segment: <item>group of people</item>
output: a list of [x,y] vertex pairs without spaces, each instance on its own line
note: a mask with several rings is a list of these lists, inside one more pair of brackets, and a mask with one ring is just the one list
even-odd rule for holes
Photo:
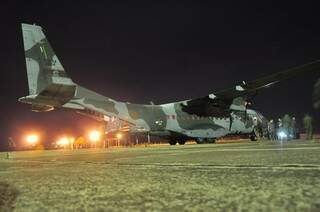
[[[289,140],[299,138],[299,132],[296,125],[296,118],[294,117],[290,117],[287,113],[283,118],[279,118],[276,123],[271,119],[268,123],[267,127],[268,135],[269,140]],[[306,139],[310,140],[311,139],[312,139],[313,130],[312,123],[312,118],[310,115],[306,114],[303,119],[303,124],[304,130],[306,134]]]

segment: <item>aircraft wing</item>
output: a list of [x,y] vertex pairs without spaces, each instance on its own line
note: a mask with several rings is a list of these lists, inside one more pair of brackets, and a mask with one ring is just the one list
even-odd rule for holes
[[255,93],[260,89],[269,87],[281,81],[300,75],[306,74],[311,72],[320,71],[320,60],[296,67],[280,72],[267,76],[263,77],[259,79],[248,82],[244,82],[231,88],[210,94],[204,97],[188,100],[181,104],[183,110],[188,113],[203,116],[215,115],[216,116],[228,114],[231,105],[235,103],[234,101],[237,100],[236,104],[241,105],[245,108],[244,106],[246,97]]
[[320,71],[320,59],[319,61],[315,61],[301,66],[296,67],[280,72],[267,76],[263,77],[259,79],[248,82],[248,83],[244,82],[241,84],[232,88],[221,91],[216,93],[215,95],[219,97],[224,98],[230,99],[245,95],[246,94],[258,90],[262,88],[266,88],[279,82],[299,75],[302,74],[306,74],[310,72],[319,71]]

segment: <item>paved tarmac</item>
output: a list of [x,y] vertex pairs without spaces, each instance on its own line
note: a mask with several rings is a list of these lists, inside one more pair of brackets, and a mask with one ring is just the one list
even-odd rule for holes
[[320,211],[320,143],[300,140],[287,142],[245,142],[237,143],[175,146],[153,146],[145,148],[122,148],[103,150],[98,149],[14,152],[10,154],[11,159],[5,159],[5,153],[0,154],[0,207],[0,211],[14,209],[18,211],[46,211],[50,209],[54,211],[159,211]]

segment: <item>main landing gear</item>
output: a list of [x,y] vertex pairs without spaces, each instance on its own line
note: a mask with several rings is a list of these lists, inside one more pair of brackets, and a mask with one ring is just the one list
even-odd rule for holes
[[[210,143],[212,144],[216,142],[217,141],[213,138],[209,138],[203,139],[205,138],[198,138],[194,140],[197,142],[195,143],[200,144],[210,144]],[[169,144],[172,145],[176,145],[178,143],[179,145],[183,145],[187,142],[184,140],[177,140],[179,141],[173,140],[169,140]]]
[[177,145],[175,144],[179,143],[179,145],[183,145],[187,142],[184,140],[179,140],[178,142],[175,140],[170,140],[169,143],[171,145]]
[[171,145],[176,145],[177,141],[173,140],[170,140],[169,143]]
[[180,144],[178,145],[183,145],[187,142],[183,140],[182,140],[177,142]]
[[214,143],[217,141],[213,138],[208,138],[206,139],[202,138],[198,138],[195,140],[197,144],[205,144]]

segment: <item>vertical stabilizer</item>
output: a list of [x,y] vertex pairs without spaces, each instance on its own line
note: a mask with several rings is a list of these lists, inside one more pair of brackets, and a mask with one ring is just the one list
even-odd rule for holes
[[67,77],[66,73],[60,61],[45,36],[41,27],[36,25],[22,24],[23,39],[27,73],[28,79],[29,95],[35,99],[32,104],[56,106],[60,106],[70,100],[74,96],[76,85],[71,79]]

